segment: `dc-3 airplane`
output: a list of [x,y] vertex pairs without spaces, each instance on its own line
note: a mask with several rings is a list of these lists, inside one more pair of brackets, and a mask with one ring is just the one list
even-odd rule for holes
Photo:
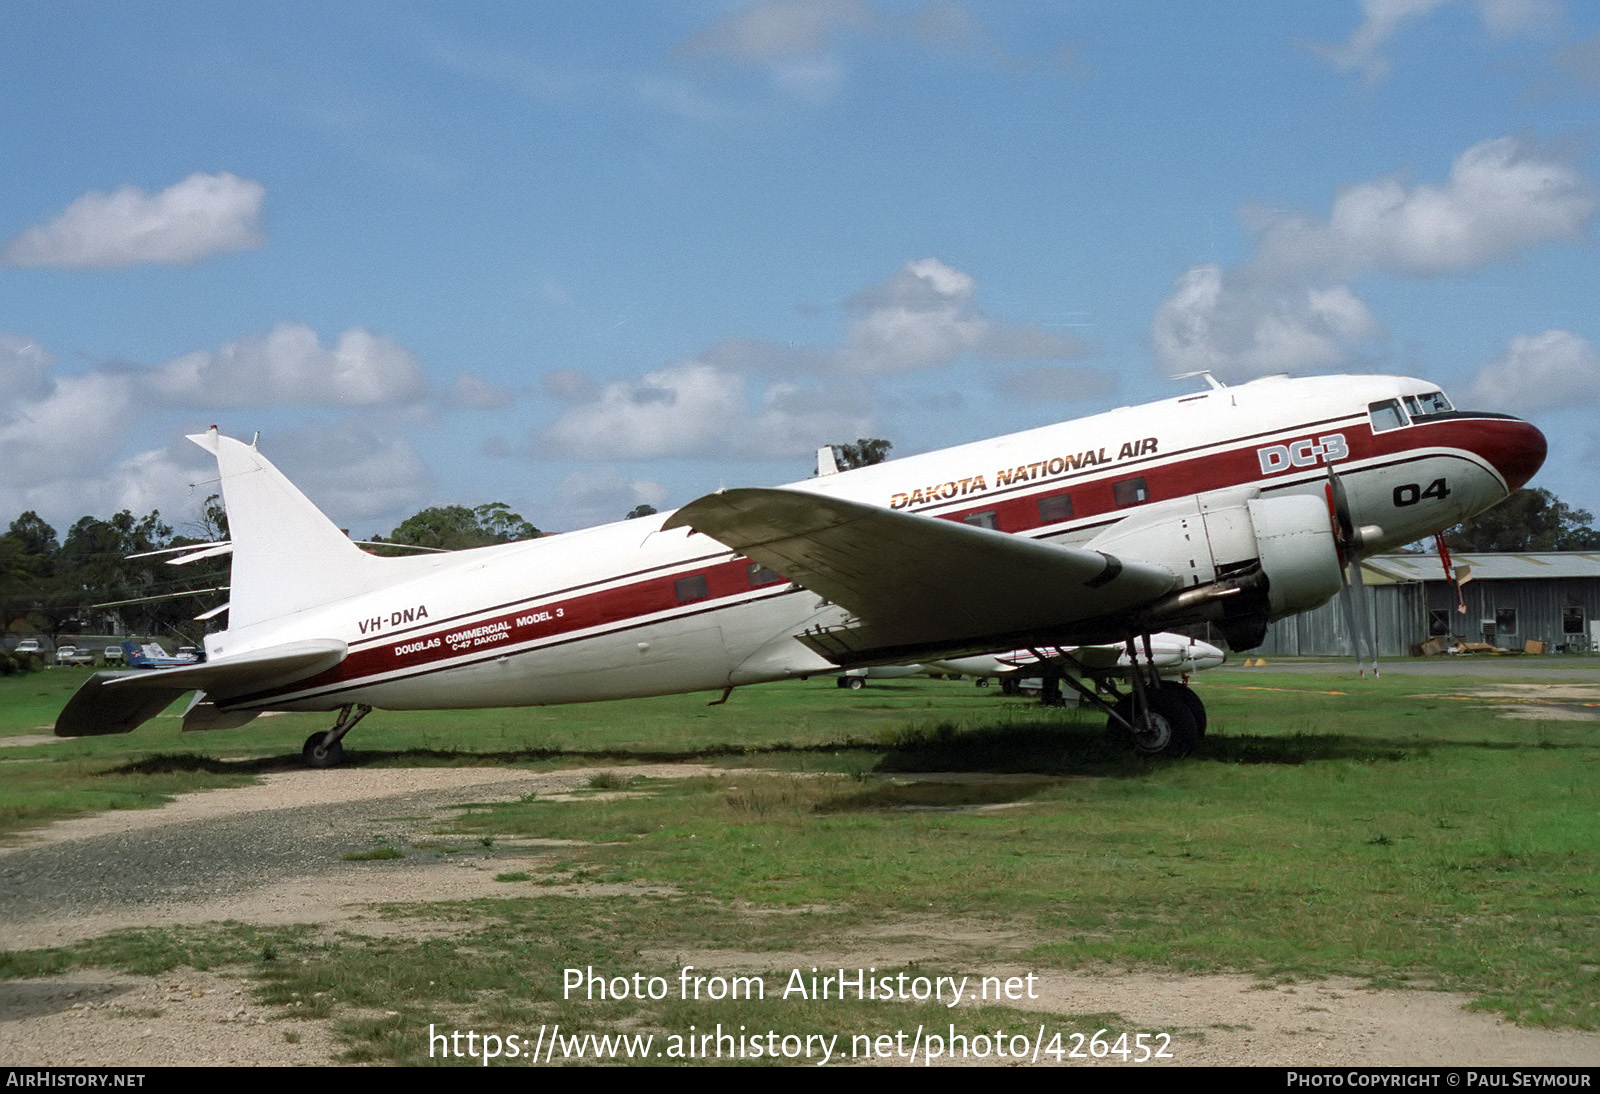
[[[131,731],[187,691],[199,691],[184,717],[184,729],[238,727],[265,710],[340,711],[334,727],[307,740],[304,757],[318,767],[339,762],[344,734],[372,709],[427,709],[552,704],[719,689],[871,665],[933,660],[1014,648],[1105,644],[1208,620],[1236,651],[1260,645],[1270,621],[1316,607],[1338,594],[1356,557],[1434,534],[1499,502],[1531,478],[1547,454],[1543,434],[1509,415],[1456,411],[1434,384],[1406,377],[1268,378],[1193,394],[774,488],[721,489],[668,514],[529,541],[423,557],[377,558],[356,547],[253,447],[213,431],[190,438],[216,456],[233,541],[228,628],[207,637],[205,663],[153,672],[96,672],[61,711],[55,732],[67,736]],[[1198,740],[1194,692],[1133,674],[1133,693],[1106,709],[1143,752],[1184,755]]]

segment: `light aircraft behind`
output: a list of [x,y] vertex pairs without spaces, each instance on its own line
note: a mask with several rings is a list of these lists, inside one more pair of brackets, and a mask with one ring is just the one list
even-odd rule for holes
[[153,643],[137,644],[131,641],[124,641],[121,645],[121,649],[131,667],[141,669],[157,668],[164,669],[195,665],[201,660],[199,653],[181,652],[177,655],[169,655],[160,645]]
[[[216,457],[233,542],[227,628],[206,638],[206,662],[152,673],[98,672],[70,699],[55,725],[58,735],[128,732],[191,690],[186,730],[241,726],[264,710],[340,711],[333,729],[311,736],[303,753],[316,766],[338,762],[345,733],[372,709],[427,709],[555,704],[706,690],[1009,649],[1128,643],[1137,636],[1208,621],[1236,651],[1259,646],[1271,621],[1314,608],[1339,593],[1357,558],[1434,534],[1494,505],[1529,480],[1545,460],[1545,437],[1530,424],[1503,414],[1456,411],[1435,384],[1400,376],[1272,378],[1211,390],[773,488],[717,490],[674,512],[541,539],[424,557],[377,558],[356,547],[254,447],[211,431],[191,438]],[[1183,755],[1196,745],[1199,721],[1189,702],[1133,672],[1131,703],[1106,708],[1143,752]]]

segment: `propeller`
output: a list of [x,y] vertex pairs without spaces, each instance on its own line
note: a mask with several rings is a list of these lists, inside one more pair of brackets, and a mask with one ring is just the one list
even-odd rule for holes
[[1335,541],[1341,565],[1341,603],[1354,649],[1359,676],[1365,674],[1364,647],[1370,651],[1372,672],[1375,678],[1379,675],[1377,642],[1373,631],[1359,558],[1363,542],[1375,541],[1382,533],[1378,526],[1355,526],[1344,483],[1330,464],[1325,489]]

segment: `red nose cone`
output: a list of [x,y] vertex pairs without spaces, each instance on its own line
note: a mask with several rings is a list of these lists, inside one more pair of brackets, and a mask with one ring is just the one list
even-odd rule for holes
[[1547,441],[1542,432],[1531,424],[1517,419],[1507,419],[1482,423],[1484,429],[1474,445],[1475,449],[1490,462],[1506,481],[1508,490],[1514,492],[1527,483],[1541,467],[1547,455]]

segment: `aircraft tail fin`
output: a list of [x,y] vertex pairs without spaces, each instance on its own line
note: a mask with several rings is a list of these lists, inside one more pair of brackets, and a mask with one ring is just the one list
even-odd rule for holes
[[241,630],[406,579],[416,571],[402,559],[381,559],[363,552],[253,446],[221,435],[214,429],[188,438],[216,456],[232,544],[229,630]]

